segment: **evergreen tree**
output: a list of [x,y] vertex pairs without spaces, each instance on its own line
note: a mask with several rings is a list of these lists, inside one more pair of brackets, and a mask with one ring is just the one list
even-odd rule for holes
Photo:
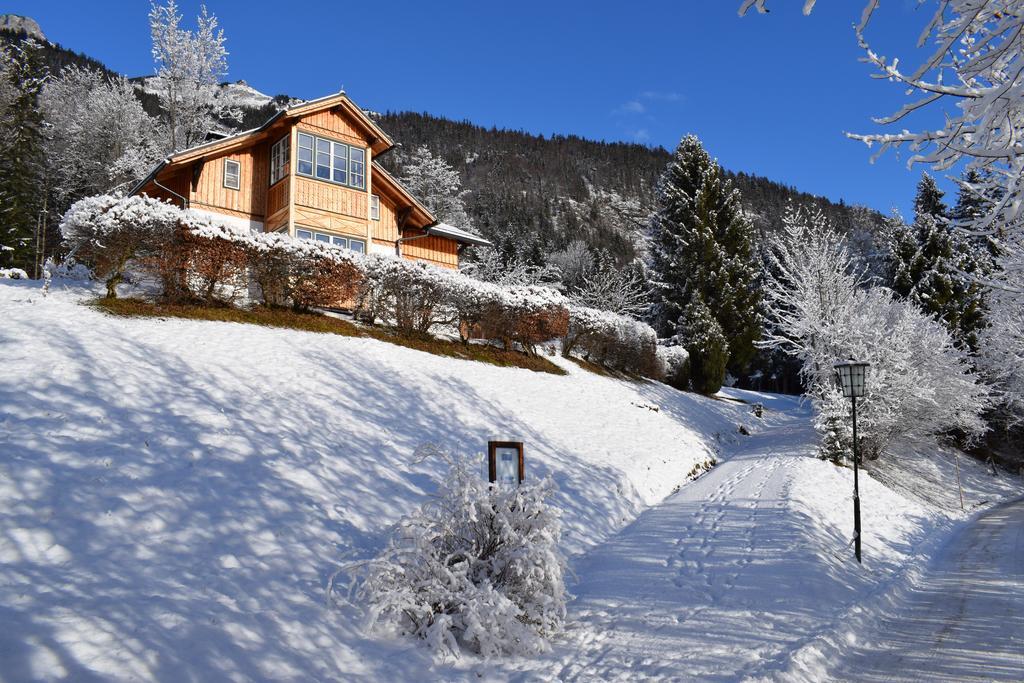
[[[953,229],[949,210],[943,200],[944,194],[928,174],[924,174],[919,184],[914,204],[915,218],[913,225],[894,229],[890,244],[893,267],[893,289],[902,296],[915,302],[922,310],[945,324],[961,348],[977,350],[977,332],[984,326],[984,301],[982,287],[972,278],[982,267],[974,248],[967,239]],[[969,207],[961,207],[961,211],[969,211]]]
[[12,46],[3,71],[4,88],[9,89],[11,96],[8,104],[0,115],[0,213],[0,244],[3,248],[2,262],[32,272],[35,253],[35,236],[40,224],[43,192],[42,163],[42,118],[38,101],[45,78],[45,67],[41,59],[39,45],[31,38]]
[[684,310],[677,327],[680,340],[690,356],[690,382],[693,390],[702,394],[709,395],[716,393],[721,387],[724,381],[729,358],[728,343],[721,327],[708,307],[698,295],[691,299]]
[[[657,192],[658,209],[652,218],[652,275],[655,289],[656,325],[663,336],[695,334],[694,321],[702,318],[698,313],[704,310],[716,322],[725,341],[729,370],[736,375],[744,373],[755,352],[754,343],[760,332],[758,311],[759,294],[753,256],[753,227],[741,210],[739,193],[725,177],[721,168],[704,149],[696,136],[684,137],[660,180]],[[693,356],[695,367],[710,359]],[[679,320],[686,313],[686,321]]]

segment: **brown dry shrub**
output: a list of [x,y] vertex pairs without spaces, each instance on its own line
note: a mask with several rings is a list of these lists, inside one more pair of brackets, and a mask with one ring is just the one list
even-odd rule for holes
[[534,353],[537,345],[563,336],[567,333],[569,321],[569,313],[564,307],[552,305],[536,308],[504,305],[498,301],[482,306],[480,317],[474,327],[474,336],[480,338],[501,341],[506,349],[512,349],[514,343],[518,343],[529,353]]
[[312,307],[334,308],[338,307],[351,308],[361,287],[362,277],[358,268],[350,261],[331,258],[325,255],[293,256],[290,281],[290,299],[295,310],[307,310]]

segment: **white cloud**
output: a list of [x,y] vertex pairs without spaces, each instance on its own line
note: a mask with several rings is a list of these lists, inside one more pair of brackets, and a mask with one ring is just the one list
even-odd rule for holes
[[647,107],[641,102],[637,100],[630,100],[619,107],[613,112],[619,114],[641,114],[646,113]]
[[683,95],[677,92],[671,91],[645,91],[640,94],[641,99],[656,101],[674,102],[678,102],[684,99]]

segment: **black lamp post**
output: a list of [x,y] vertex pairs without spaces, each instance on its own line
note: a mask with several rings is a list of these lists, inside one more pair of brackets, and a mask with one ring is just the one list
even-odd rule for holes
[[851,358],[848,362],[836,363],[834,366],[843,396],[851,398],[852,402],[854,481],[854,513],[855,553],[857,561],[861,563],[861,527],[859,489],[859,446],[857,436],[857,398],[865,396],[868,363],[855,361]]

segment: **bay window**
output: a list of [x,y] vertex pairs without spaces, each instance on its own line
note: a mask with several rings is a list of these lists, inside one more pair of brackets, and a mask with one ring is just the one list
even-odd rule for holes
[[270,184],[275,184],[285,176],[287,167],[290,161],[289,155],[290,151],[290,137],[286,135],[272,146],[271,151]]
[[299,132],[298,139],[297,173],[361,190],[365,189],[365,163],[366,153],[365,149],[306,133]]

